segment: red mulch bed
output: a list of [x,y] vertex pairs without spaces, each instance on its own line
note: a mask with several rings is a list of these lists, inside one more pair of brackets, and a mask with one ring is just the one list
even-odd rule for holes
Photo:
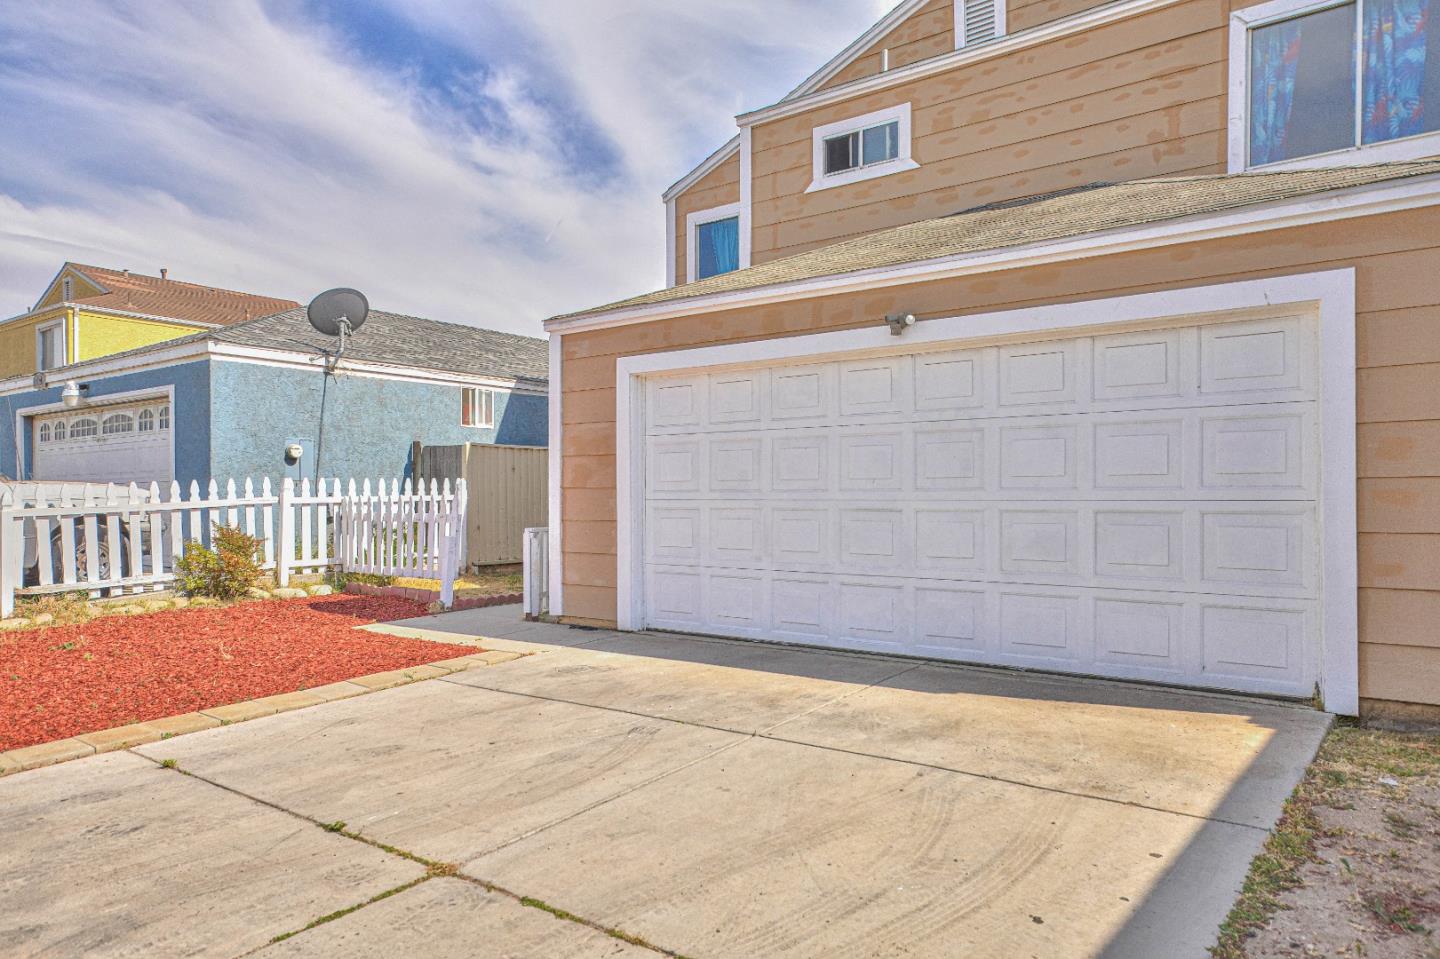
[[477,652],[475,648],[369,633],[353,626],[425,615],[424,605],[406,598],[344,595],[252,602],[226,607],[175,610],[139,615],[104,616],[82,625],[60,626],[0,634],[0,752],[119,726],[331,683],[377,672],[408,667]]

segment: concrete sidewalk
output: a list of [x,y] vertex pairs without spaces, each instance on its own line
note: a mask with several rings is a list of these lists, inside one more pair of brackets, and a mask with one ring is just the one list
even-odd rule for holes
[[421,948],[430,959],[452,956],[1046,956],[1204,956],[1270,826],[1328,728],[1329,717],[1304,708],[1255,700],[748,643],[523,624],[511,605],[368,628],[413,635],[487,636],[487,647],[537,653],[515,662],[0,779],[0,955],[388,956]]

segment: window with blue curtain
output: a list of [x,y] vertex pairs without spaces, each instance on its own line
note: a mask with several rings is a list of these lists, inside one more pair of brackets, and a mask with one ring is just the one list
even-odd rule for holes
[[1428,31],[1428,0],[1357,0],[1256,27],[1250,33],[1249,98],[1249,164],[1260,165],[1385,142],[1434,131],[1440,126],[1440,49],[1432,57],[1430,46],[1440,40],[1440,30]]
[[699,224],[696,229],[696,270],[695,275],[697,280],[733,271],[739,267],[739,222],[737,216]]

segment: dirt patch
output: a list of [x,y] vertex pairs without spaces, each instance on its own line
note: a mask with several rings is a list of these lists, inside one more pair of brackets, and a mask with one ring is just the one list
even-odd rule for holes
[[473,648],[360,631],[355,626],[424,615],[423,605],[403,598],[338,595],[300,599],[250,602],[227,607],[175,610],[120,617],[105,616],[82,624],[0,633],[0,751],[217,706],[309,688],[373,673],[415,666],[479,651]]
[[[517,567],[501,567],[490,571],[462,574],[454,584],[455,595],[465,597],[498,595],[520,592],[523,587],[523,576]],[[438,580],[407,577],[396,577],[392,583],[397,586],[439,591],[440,585]]]
[[1214,952],[1221,959],[1279,959],[1283,957],[1356,956],[1371,959],[1440,959],[1440,735],[1392,732],[1351,726],[1333,729],[1292,800],[1265,852],[1254,862],[1242,896]]

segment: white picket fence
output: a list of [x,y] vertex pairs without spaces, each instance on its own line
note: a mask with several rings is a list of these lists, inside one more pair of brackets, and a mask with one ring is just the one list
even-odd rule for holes
[[238,527],[263,542],[263,566],[280,586],[288,585],[291,574],[314,574],[335,567],[343,571],[439,579],[443,604],[450,605],[464,550],[466,496],[463,479],[456,487],[379,481],[373,491],[368,478],[358,489],[352,479],[343,490],[338,479],[322,480],[312,489],[309,481],[284,480],[276,493],[266,478],[257,489],[249,478],[239,487],[230,480],[222,491],[213,480],[205,492],[194,482],[185,498],[178,483],[171,483],[165,497],[160,487],[39,484],[52,495],[35,494],[28,502],[14,502],[10,489],[0,486],[0,617],[12,614],[16,596],[84,590],[93,596],[116,596],[161,590],[173,583],[175,562],[191,542],[209,543],[215,526]]

